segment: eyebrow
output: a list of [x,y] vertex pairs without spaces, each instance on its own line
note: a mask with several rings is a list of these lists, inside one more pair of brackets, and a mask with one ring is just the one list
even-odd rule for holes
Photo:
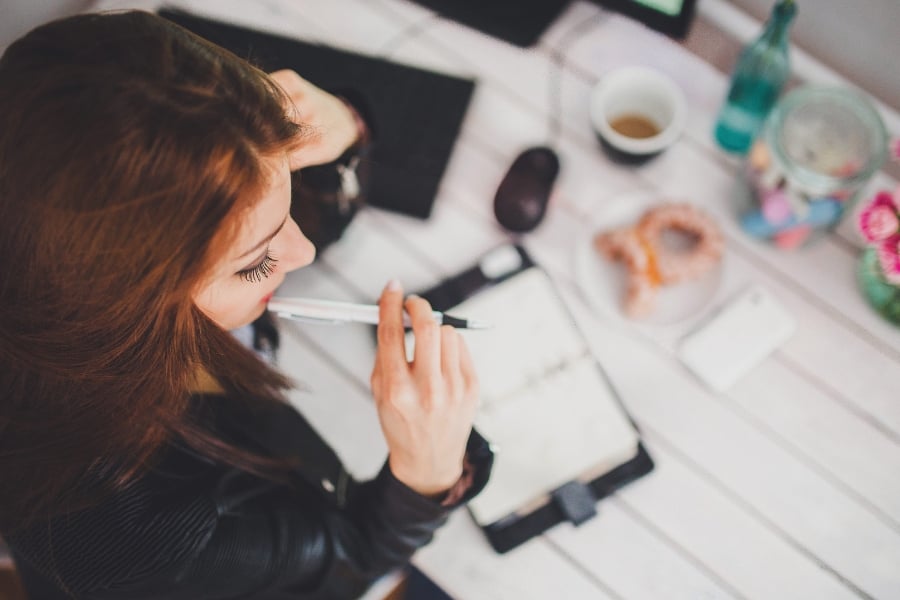
[[289,215],[286,215],[285,218],[275,231],[268,235],[252,248],[247,251],[238,257],[236,260],[240,260],[245,258],[253,253],[257,251],[263,246],[274,238],[282,229],[286,223]]

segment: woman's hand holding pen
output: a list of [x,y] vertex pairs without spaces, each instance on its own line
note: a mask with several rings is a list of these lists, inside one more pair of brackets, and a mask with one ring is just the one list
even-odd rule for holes
[[[478,395],[478,382],[468,350],[462,337],[451,327],[437,325],[428,302],[421,298],[409,297],[404,304],[402,290],[393,280],[385,289],[380,300],[380,323],[378,327],[378,346],[371,384],[381,424],[390,453],[388,465],[396,478],[419,493],[428,496],[436,495],[450,489],[461,476],[466,445],[474,418]],[[402,320],[404,306],[410,317],[415,338],[414,361],[407,361]]]

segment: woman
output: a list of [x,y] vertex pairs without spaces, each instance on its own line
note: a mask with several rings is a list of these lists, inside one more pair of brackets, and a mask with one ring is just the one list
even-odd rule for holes
[[[282,399],[288,381],[227,333],[258,318],[287,272],[311,263],[315,250],[290,216],[290,170],[334,160],[360,135],[351,107],[287,71],[268,76],[230,54],[153,15],[129,12],[80,16],[44,25],[10,46],[0,61],[0,408],[0,529],[10,546],[27,589],[33,598],[261,598],[354,597],[383,572],[404,563],[416,548],[428,542],[449,511],[476,493],[486,480],[491,455],[471,429],[478,387],[466,346],[452,329],[436,327],[425,300],[404,297],[397,283],[388,284],[380,300],[379,343],[371,383],[390,457],[374,481],[353,483],[323,441]],[[416,343],[415,361],[406,362],[401,318],[404,307],[412,319]]]

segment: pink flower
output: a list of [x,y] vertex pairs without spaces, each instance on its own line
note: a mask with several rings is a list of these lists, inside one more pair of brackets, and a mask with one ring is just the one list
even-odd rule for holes
[[860,230],[869,242],[878,242],[886,239],[897,233],[900,222],[897,213],[898,207],[893,196],[887,192],[880,192],[870,204],[860,213],[859,220]]
[[895,285],[900,285],[900,232],[882,241],[878,248],[878,256],[881,267],[886,280]]

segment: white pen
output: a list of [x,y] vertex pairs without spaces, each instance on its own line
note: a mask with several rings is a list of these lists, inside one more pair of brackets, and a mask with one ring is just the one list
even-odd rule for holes
[[[337,324],[353,322],[377,325],[379,321],[379,306],[327,300],[300,298],[272,298],[268,304],[269,310],[281,317],[306,322]],[[485,329],[491,326],[481,321],[459,318],[434,310],[432,314],[437,323],[464,329]],[[412,327],[408,314],[403,312],[403,327]]]

